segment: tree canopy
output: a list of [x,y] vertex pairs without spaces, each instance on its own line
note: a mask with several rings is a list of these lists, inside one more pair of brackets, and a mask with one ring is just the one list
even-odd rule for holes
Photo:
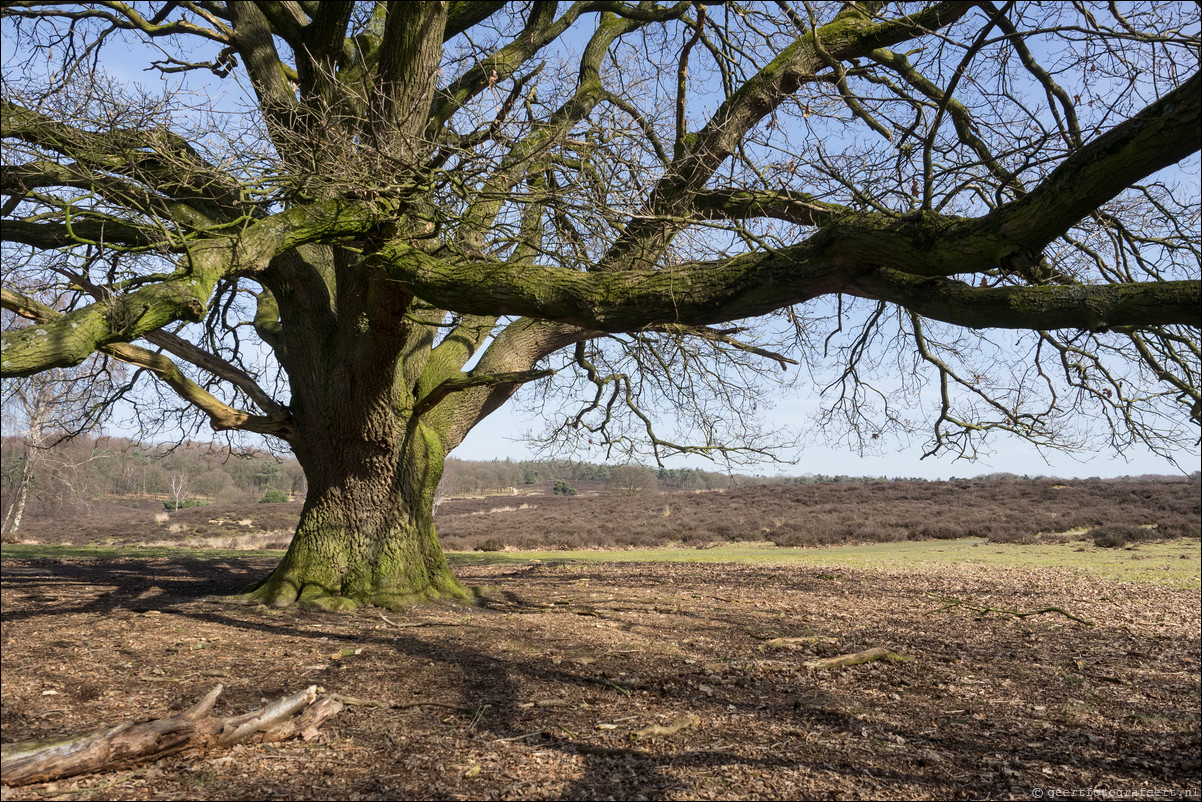
[[[1003,430],[1042,444],[1079,445],[1084,417],[1117,449],[1138,441],[1164,453],[1198,437],[1200,397],[1199,8],[1190,2],[1093,7],[1075,3],[578,2],[306,2],[4,3],[3,144],[3,377],[23,377],[97,357],[137,367],[120,392],[152,375],[220,430],[251,431],[288,441],[310,478],[310,511],[356,543],[349,565],[375,560],[397,526],[364,513],[402,496],[407,517],[429,506],[445,453],[529,381],[578,402],[552,420],[552,433],[624,446],[647,442],[656,453],[769,448],[773,429],[754,423],[759,378],[781,370],[814,382],[828,398],[816,422],[863,444],[890,432],[926,431],[930,450],[973,454],[982,436]],[[146,87],[103,67],[122,42],[163,85]],[[328,594],[365,599],[343,564],[338,579],[313,580]],[[684,416],[683,437],[662,435],[657,413],[667,406]],[[436,546],[398,558],[438,567]]]

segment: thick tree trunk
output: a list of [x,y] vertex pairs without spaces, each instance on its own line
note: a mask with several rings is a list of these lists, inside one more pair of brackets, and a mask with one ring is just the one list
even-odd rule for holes
[[472,594],[453,577],[436,535],[433,518],[434,496],[446,459],[440,438],[430,427],[410,420],[395,444],[383,439],[342,443],[336,452],[317,456],[305,449],[297,449],[309,482],[309,491],[296,534],[278,569],[248,592],[251,598],[273,606],[301,605],[331,609],[352,609],[363,604],[394,608],[409,603],[448,599],[469,600]]
[[290,380],[290,444],[307,478],[308,493],[296,534],[282,562],[269,577],[247,592],[251,598],[273,606],[301,605],[331,609],[351,609],[362,604],[393,608],[409,603],[470,598],[470,593],[452,576],[434,530],[433,505],[447,452],[447,409],[428,404],[417,410],[417,402],[428,394],[423,378],[437,384],[445,373],[457,373],[458,364],[445,369],[430,368],[433,330],[411,314],[412,297],[389,280],[384,270],[352,251],[307,246],[275,260],[278,282],[270,286],[273,302],[263,308],[260,329],[270,333],[279,317],[277,351]]

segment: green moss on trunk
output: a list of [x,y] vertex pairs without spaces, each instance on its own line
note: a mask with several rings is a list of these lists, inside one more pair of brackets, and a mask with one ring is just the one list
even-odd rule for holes
[[[248,594],[251,599],[273,606],[301,605],[326,609],[353,609],[358,606],[371,605],[393,609],[409,604],[446,599],[468,600],[471,594],[451,574],[432,526],[420,527],[402,513],[396,513],[394,525],[386,531],[369,531],[340,515],[333,516],[309,511],[307,507],[296,536],[283,560],[273,573]],[[375,541],[371,554],[364,554],[361,545],[366,540]]]
[[445,456],[438,434],[422,424],[411,421],[396,448],[380,453],[380,442],[347,443],[338,455],[330,454],[319,466],[307,467],[311,487],[294,539],[280,564],[272,574],[247,592],[250,599],[274,606],[300,605],[328,609],[352,609],[366,604],[394,609],[407,604],[447,599],[468,600],[471,593],[453,577],[435,533],[433,503]]

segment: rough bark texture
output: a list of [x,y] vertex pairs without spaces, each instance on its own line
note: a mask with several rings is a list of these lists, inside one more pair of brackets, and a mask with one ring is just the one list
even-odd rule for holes
[[468,592],[452,577],[434,531],[433,501],[448,449],[444,416],[437,408],[415,415],[415,407],[427,384],[455,374],[471,351],[446,360],[430,350],[429,333],[410,319],[412,296],[384,278],[377,266],[362,263],[351,254],[315,245],[278,259],[272,269],[288,281],[274,280],[273,312],[282,327],[278,351],[292,381],[291,443],[308,481],[308,494],[296,535],[278,569],[250,593],[251,598],[273,605],[303,604],[337,610],[365,604],[394,608],[405,603],[470,597]]
[[444,456],[438,435],[421,423],[412,423],[401,438],[400,446],[345,442],[339,452],[323,455],[319,465],[305,465],[310,487],[297,532],[278,569],[248,594],[252,599],[279,606],[295,603],[327,609],[351,609],[364,603],[393,609],[407,603],[470,598],[470,593],[452,576],[436,535],[433,518],[434,493],[442,473]]

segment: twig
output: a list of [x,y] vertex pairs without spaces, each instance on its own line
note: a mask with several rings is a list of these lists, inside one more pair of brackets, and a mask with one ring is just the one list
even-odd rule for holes
[[[525,734],[501,739],[496,739],[493,743],[511,742],[528,739],[540,735],[563,742],[572,746],[580,753],[604,756],[619,756],[650,757],[651,753],[641,749],[628,747],[613,747],[597,745],[582,742],[572,739],[581,737],[560,725],[553,725],[550,727]],[[557,738],[554,732],[556,726],[570,737],[564,738]]]
[[1023,618],[1050,613],[1056,613],[1089,627],[1094,627],[1095,623],[1070,613],[1059,607],[1051,606],[1032,611],[1024,612],[993,607],[974,602],[928,593],[924,595],[934,600],[942,602],[945,610],[955,607],[966,607],[975,611],[981,615],[995,613]]
[[375,700],[357,698],[334,693],[336,694],[329,694],[330,697],[346,705],[354,706],[373,707],[387,709],[393,707],[393,705]]
[[459,712],[476,714],[482,709],[480,706],[474,707],[468,707],[438,702],[411,702],[413,703],[397,704],[390,705],[392,709],[407,709],[426,706],[440,707]]
[[522,740],[533,737],[543,735],[549,735],[550,731],[546,729],[541,729],[536,731],[518,736],[514,736],[506,738],[496,739],[493,743],[512,742]]

